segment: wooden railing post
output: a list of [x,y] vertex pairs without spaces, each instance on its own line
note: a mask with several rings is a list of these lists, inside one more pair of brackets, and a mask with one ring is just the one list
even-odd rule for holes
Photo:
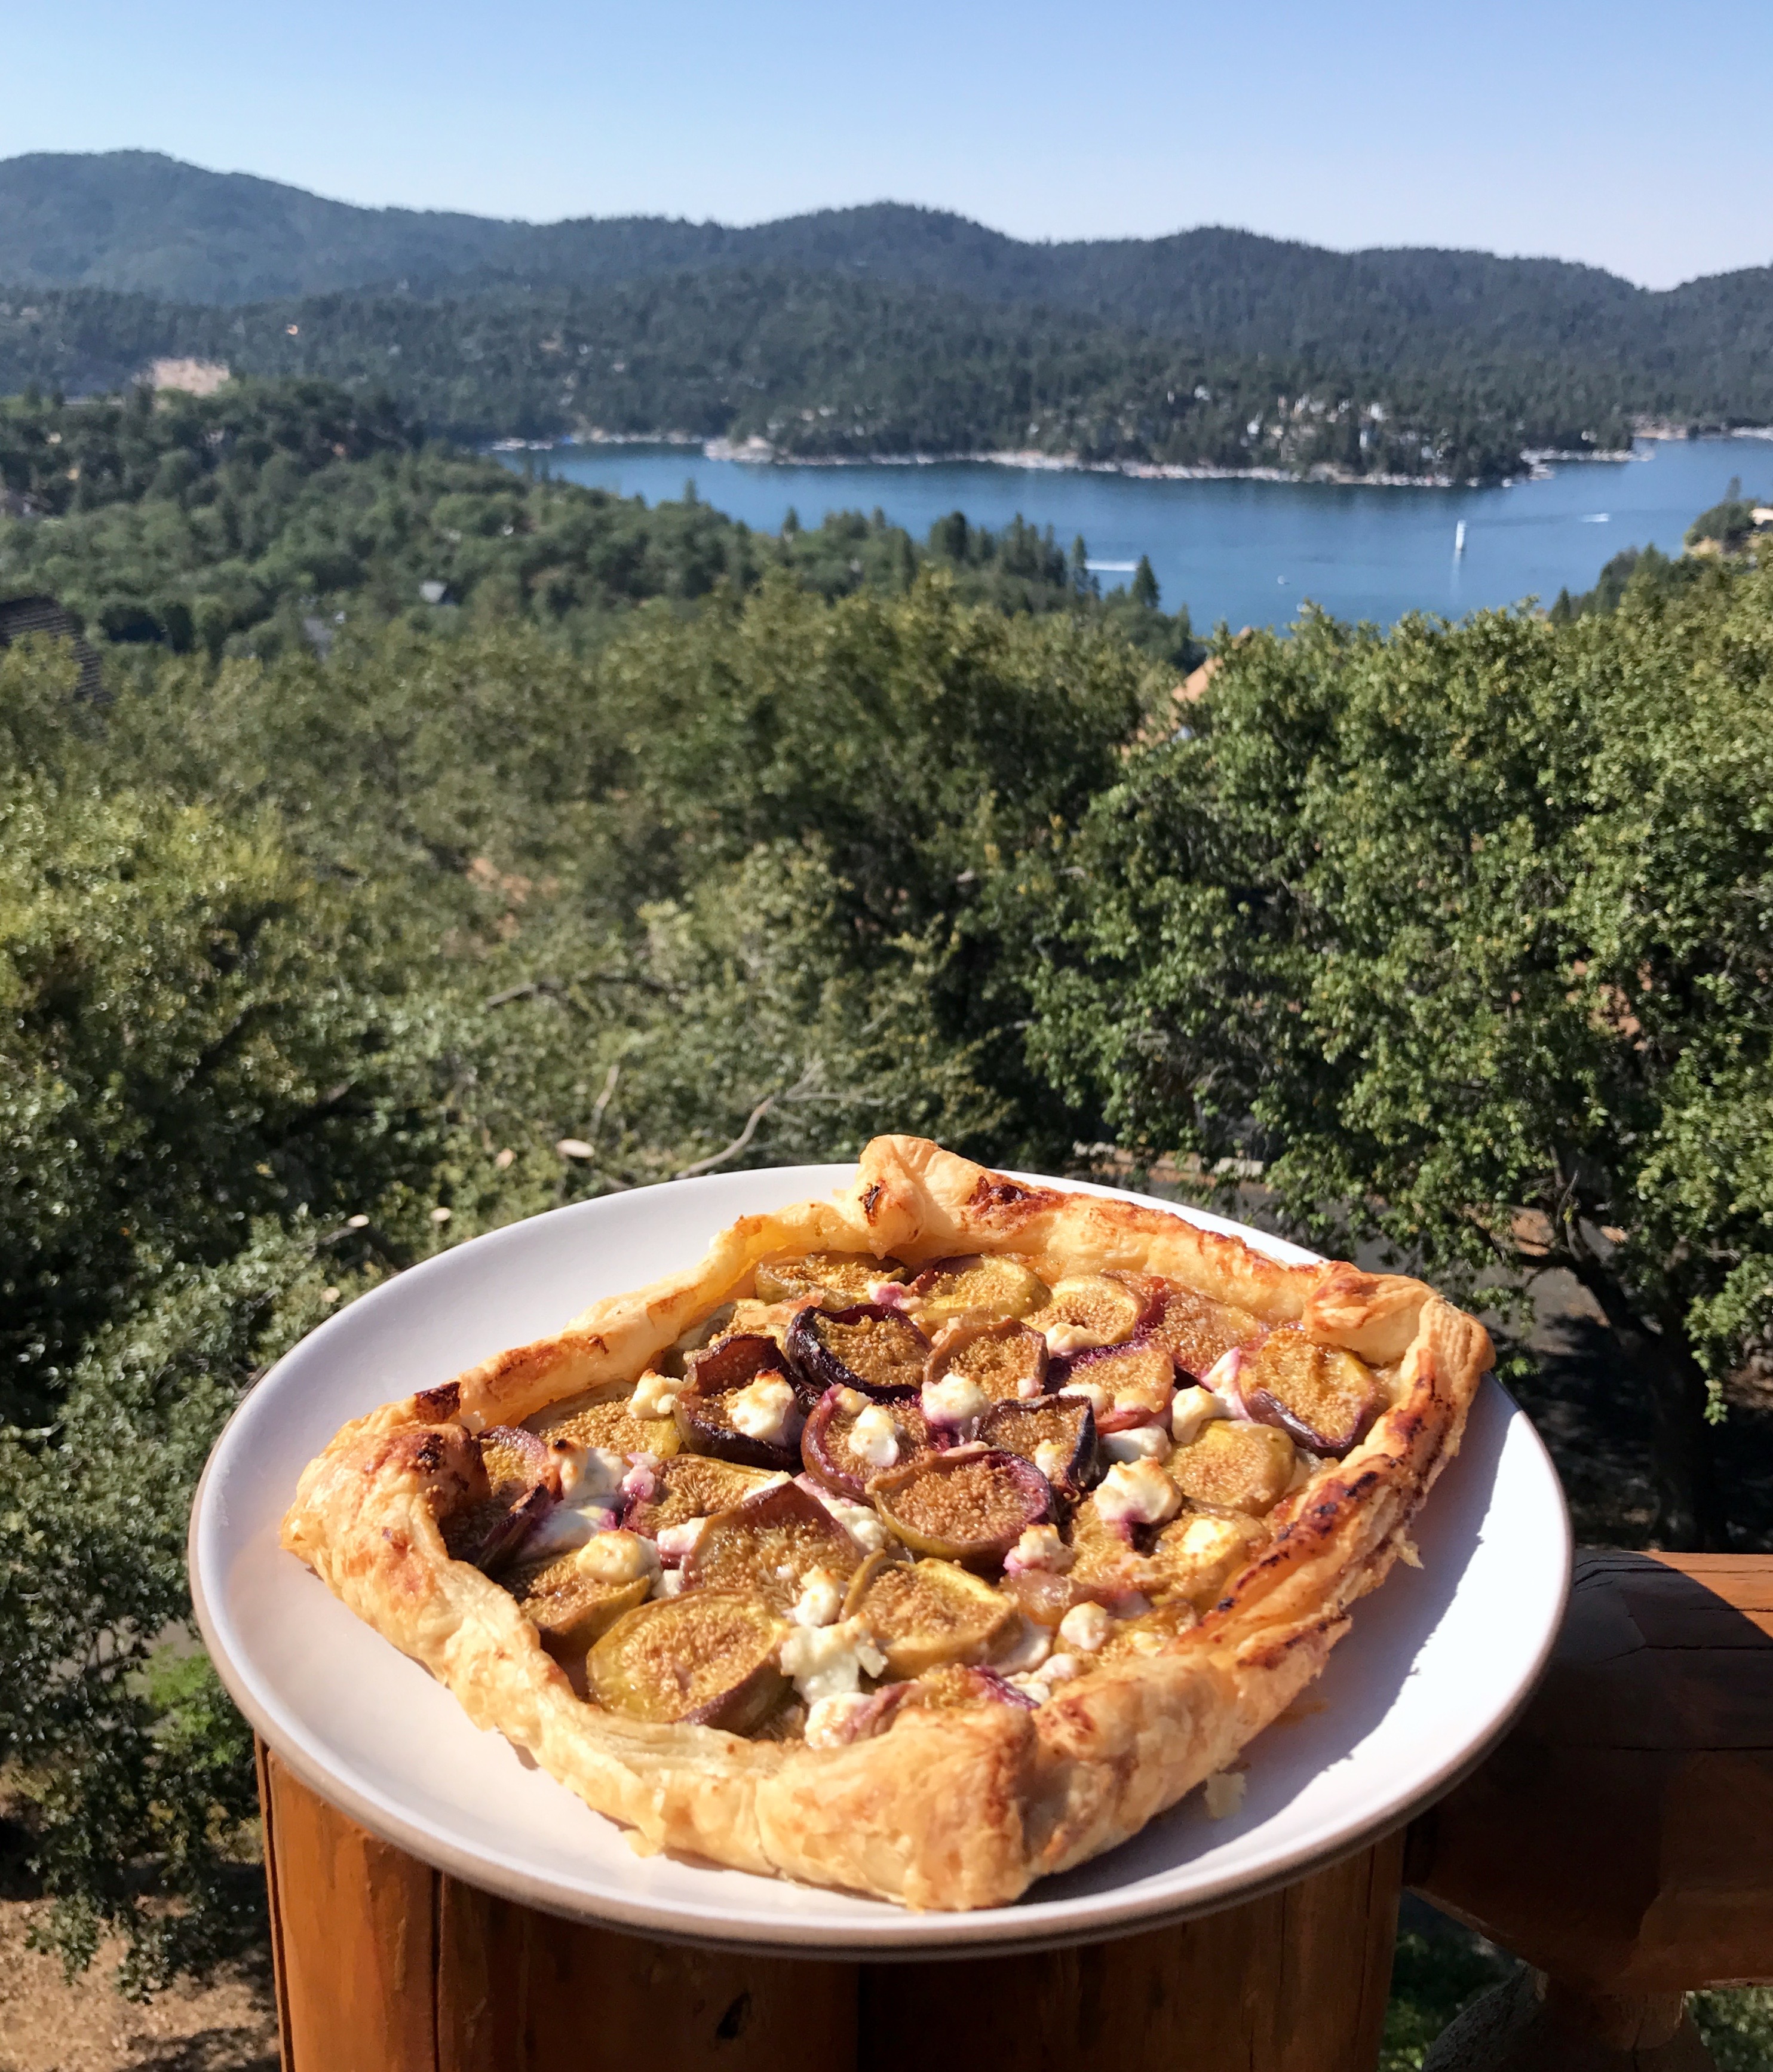
[[549,1916],[472,1889],[365,1835],[260,1750],[284,2072],[579,2072],[579,2067],[652,2066],[669,2072],[1372,2072],[1380,2049],[1404,1856],[1401,1833],[1276,1893],[1199,1920],[1085,1947],[1028,1955],[880,1964],[744,1955],[668,1944]]
[[1525,1960],[1532,1971],[1474,2007],[1440,2040],[1425,2062],[1430,2072],[1698,2072],[1712,2062],[1682,2008],[1685,1994],[1705,1986],[1773,1981],[1773,1557],[1589,1553],[1578,1562],[1569,1614],[1544,1683],[1520,1721],[1476,1772],[1411,1828],[1407,1879],[1435,1905]]

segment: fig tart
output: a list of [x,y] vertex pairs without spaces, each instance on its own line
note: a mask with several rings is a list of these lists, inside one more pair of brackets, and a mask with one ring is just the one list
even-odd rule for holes
[[1461,1429],[1492,1350],[1483,1327],[1420,1282],[1335,1264],[1289,1265],[1158,1207],[1015,1181],[914,1137],[872,1141],[847,1192],[732,1225],[697,1267],[593,1305],[568,1327],[347,1425],[303,1474],[282,1536],[348,1605],[447,1685],[479,1726],[498,1729],[646,1850],[664,1849],[932,1910],[990,1907],[1120,1843],[1232,1762],[1321,1670],[1357,1598],[1383,1581]]

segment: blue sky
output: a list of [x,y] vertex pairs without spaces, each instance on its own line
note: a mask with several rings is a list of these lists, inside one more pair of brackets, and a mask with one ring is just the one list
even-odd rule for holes
[[641,0],[641,4],[280,0],[86,0],[7,9],[0,152],[147,146],[220,168],[253,171],[348,199],[529,217],[642,212],[742,221],[887,196],[950,208],[1023,236],[1146,235],[1201,223],[1226,223],[1335,246],[1433,243],[1588,260],[1654,286],[1737,265],[1773,264],[1773,6],[1699,12],[1630,0],[1318,6],[959,4]]

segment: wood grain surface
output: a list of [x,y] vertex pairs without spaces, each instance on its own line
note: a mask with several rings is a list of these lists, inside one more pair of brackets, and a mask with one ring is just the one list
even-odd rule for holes
[[1773,1558],[1589,1553],[1578,1562],[1569,1613],[1544,1683],[1518,1724],[1476,1772],[1411,1829],[1408,1878],[1429,1898],[1565,1985],[1601,1996],[1667,1996],[1705,1986],[1773,1980]]
[[1379,2051],[1402,1869],[1403,1839],[1397,1836],[1284,1890],[1198,1921],[1081,1948],[1035,1955],[878,1964],[731,1954],[660,1942],[543,1914],[466,1885],[373,1839],[307,1789],[262,1748],[260,1765],[285,2072],[629,2072],[637,2063],[677,2072],[1372,2072]]

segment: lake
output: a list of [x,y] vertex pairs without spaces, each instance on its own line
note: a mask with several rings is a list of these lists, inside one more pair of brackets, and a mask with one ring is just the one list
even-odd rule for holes
[[[1388,623],[1412,608],[1449,615],[1590,587],[1603,561],[1626,546],[1651,545],[1677,553],[1685,527],[1739,475],[1749,493],[1773,495],[1773,442],[1755,438],[1640,442],[1631,461],[1554,463],[1549,479],[1485,489],[1376,488],[1243,480],[1159,481],[1104,474],[955,462],[817,467],[709,460],[694,446],[597,446],[499,455],[507,463],[656,502],[680,498],[691,480],[699,499],[760,530],[775,532],[792,507],[804,524],[817,525],[828,511],[880,509],[919,538],[937,517],[959,508],[974,523],[996,529],[1018,513],[1068,544],[1081,532],[1106,589],[1126,582],[1140,554],[1149,554],[1167,609],[1187,603],[1198,629],[1287,622],[1308,598],[1343,618]],[[1467,528],[1464,555],[1454,554],[1456,525]]]

